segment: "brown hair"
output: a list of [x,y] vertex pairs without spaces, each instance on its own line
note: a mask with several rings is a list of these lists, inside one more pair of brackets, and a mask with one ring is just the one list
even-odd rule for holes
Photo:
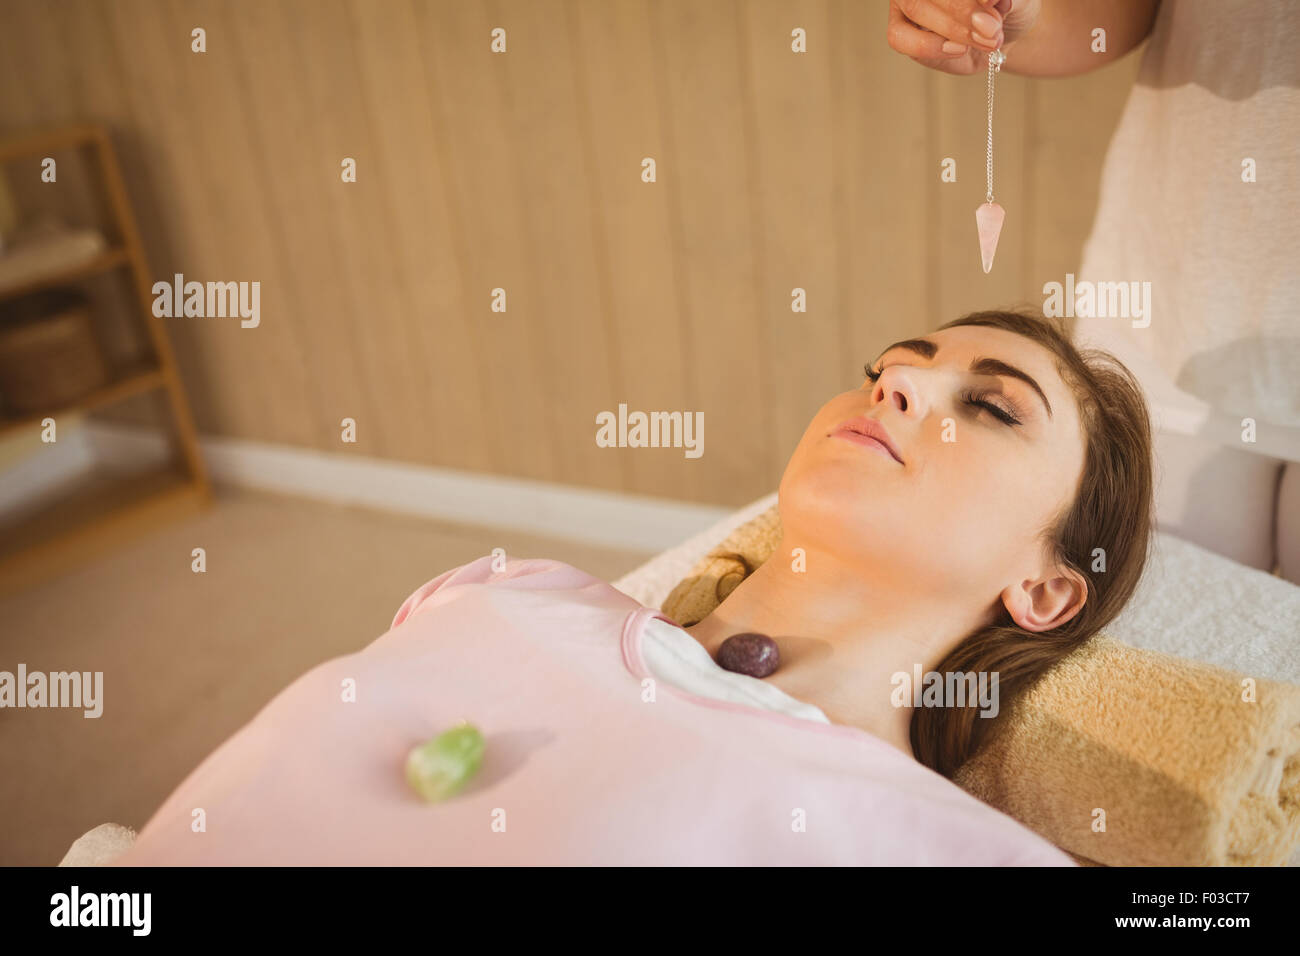
[[[1072,619],[1051,631],[1031,632],[1017,626],[1003,607],[998,623],[968,635],[937,667],[937,672],[998,673],[1000,701],[1013,701],[1067,655],[1111,622],[1131,597],[1141,577],[1148,554],[1153,517],[1152,439],[1149,415],[1142,390],[1131,372],[1111,354],[1095,349],[1077,350],[1064,327],[1037,314],[1015,311],[983,311],[970,314],[939,327],[982,326],[1001,329],[1027,337],[1054,354],[1061,378],[1075,395],[1085,439],[1085,459],[1076,498],[1043,532],[1061,564],[1075,570],[1087,581],[1087,600]],[[909,728],[912,750],[920,762],[948,777],[979,750],[998,719],[980,718],[977,704],[965,707],[916,708]]]

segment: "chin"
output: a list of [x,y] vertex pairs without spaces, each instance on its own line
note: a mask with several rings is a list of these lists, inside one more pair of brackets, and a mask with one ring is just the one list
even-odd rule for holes
[[778,506],[783,531],[790,546],[816,547],[841,553],[856,542],[863,551],[877,547],[881,541],[895,539],[898,531],[881,523],[902,513],[883,504],[879,487],[873,487],[870,477],[848,463],[819,461],[815,466],[788,467],[778,489]]

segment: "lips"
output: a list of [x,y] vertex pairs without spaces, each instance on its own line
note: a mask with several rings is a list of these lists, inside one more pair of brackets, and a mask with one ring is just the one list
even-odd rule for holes
[[904,463],[897,446],[883,425],[878,421],[863,415],[848,420],[840,424],[831,435],[853,436],[858,440],[866,439],[873,440],[867,443],[877,443],[893,457],[900,465]]

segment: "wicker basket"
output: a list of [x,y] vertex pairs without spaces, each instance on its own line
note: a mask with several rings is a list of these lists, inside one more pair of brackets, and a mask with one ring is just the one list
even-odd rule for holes
[[33,297],[10,309],[0,319],[0,402],[7,412],[34,413],[53,410],[68,405],[107,382],[110,375],[94,334],[87,300],[78,294],[62,292]]

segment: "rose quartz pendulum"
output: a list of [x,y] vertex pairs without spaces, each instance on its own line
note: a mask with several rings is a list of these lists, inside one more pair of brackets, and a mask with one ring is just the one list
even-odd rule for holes
[[976,217],[983,270],[987,275],[991,270],[1002,226],[1005,218],[1005,210],[997,203],[991,201],[980,205],[976,211]]
[[993,184],[992,124],[994,89],[994,78],[1005,60],[1005,53],[999,49],[989,54],[988,60],[987,125],[988,130],[986,163],[987,175],[987,187],[986,202],[977,207],[976,218],[983,270],[987,275],[991,270],[1000,234],[1005,218],[1005,211],[1002,206],[994,201]]

